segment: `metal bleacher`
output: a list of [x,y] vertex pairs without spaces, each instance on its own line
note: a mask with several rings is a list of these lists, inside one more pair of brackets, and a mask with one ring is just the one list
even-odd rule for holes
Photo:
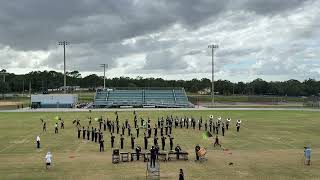
[[119,107],[123,106],[144,107],[148,106],[155,107],[194,107],[194,105],[189,102],[184,89],[183,88],[161,89],[121,89],[114,88],[106,90],[97,90],[94,100],[94,106],[98,108],[105,107]]

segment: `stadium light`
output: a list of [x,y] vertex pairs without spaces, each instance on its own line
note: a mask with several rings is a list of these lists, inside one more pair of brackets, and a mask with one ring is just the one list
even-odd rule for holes
[[212,51],[212,83],[211,94],[212,102],[212,106],[214,106],[214,50],[219,48],[219,46],[215,44],[211,44],[213,45],[209,45],[208,48],[210,48]]
[[99,64],[101,65],[99,66],[104,68],[104,91],[106,87],[106,78],[105,74],[106,72],[106,68],[108,68],[108,64]]
[[65,54],[66,49],[66,45],[69,45],[70,43],[66,41],[61,41],[57,44],[59,45],[63,45],[64,51],[64,92],[66,95],[66,52]]

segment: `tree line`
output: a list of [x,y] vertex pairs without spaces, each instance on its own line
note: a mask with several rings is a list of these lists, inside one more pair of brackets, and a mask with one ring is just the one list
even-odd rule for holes
[[[320,89],[320,82],[313,79],[309,79],[302,82],[293,79],[286,81],[274,81],[268,82],[261,79],[256,79],[251,82],[240,82],[234,83],[227,80],[219,80],[214,82],[215,88],[215,93],[223,95],[230,95],[234,94],[245,95],[266,95],[289,96],[318,96]],[[26,74],[21,74],[7,73],[5,69],[0,72],[0,89],[1,93],[5,93],[29,91],[29,86],[31,86],[32,92],[40,93],[45,92],[49,89],[57,89],[63,86],[63,79],[64,75],[62,73],[54,71],[33,71]],[[143,78],[139,76],[135,78],[121,77],[106,79],[106,86],[109,87],[183,87],[187,92],[196,93],[199,91],[206,89],[210,91],[211,85],[211,81],[207,78],[187,80],[165,80],[161,78]],[[67,86],[79,86],[82,88],[88,88],[92,90],[103,86],[103,77],[96,74],[92,74],[84,77],[78,71],[67,72]],[[6,73],[5,80],[4,82],[3,74]]]

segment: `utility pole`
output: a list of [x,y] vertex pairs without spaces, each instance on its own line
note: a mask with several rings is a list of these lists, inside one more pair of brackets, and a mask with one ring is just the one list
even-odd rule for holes
[[106,68],[108,68],[108,64],[99,64],[101,65],[99,66],[104,68],[104,91],[106,87],[106,78],[105,74],[106,72]]
[[211,94],[212,102],[212,106],[214,106],[214,50],[219,48],[219,46],[215,44],[211,44],[213,45],[209,45],[208,48],[210,48],[212,51],[212,81]]
[[64,94],[66,94],[66,52],[65,54],[66,50],[66,45],[69,45],[70,43],[66,41],[62,41],[58,43],[58,45],[62,45],[64,49]]

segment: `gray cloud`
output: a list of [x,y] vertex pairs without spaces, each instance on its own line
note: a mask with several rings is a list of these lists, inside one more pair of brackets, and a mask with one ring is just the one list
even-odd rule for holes
[[[210,66],[211,60],[207,45],[213,43],[219,43],[220,47],[216,55],[217,72],[221,73],[236,68],[230,66],[239,65],[238,69],[243,73],[248,72],[255,76],[271,74],[276,66],[272,66],[270,59],[278,59],[280,63],[289,63],[287,70],[279,70],[279,74],[295,74],[296,72],[293,67],[304,55],[294,53],[301,49],[308,56],[318,58],[319,54],[310,52],[306,53],[306,49],[310,48],[315,52],[320,38],[319,27],[317,23],[319,19],[319,1],[313,0],[293,0],[289,1],[271,0],[244,0],[234,1],[208,0],[154,1],[122,0],[118,1],[108,0],[71,0],[65,1],[39,0],[30,0],[22,1],[14,0],[6,1],[2,0],[0,10],[0,61],[5,68],[17,68],[26,67],[30,69],[37,68],[62,69],[62,48],[57,46],[57,42],[61,40],[69,40],[71,44],[67,49],[68,68],[90,73],[99,71],[99,63],[108,63],[111,69],[117,69],[126,66],[122,73],[135,74],[143,73],[160,76],[172,73],[199,73],[199,77],[210,72]],[[302,44],[298,49],[294,48],[292,43]],[[135,69],[131,66],[133,61],[139,66]],[[132,59],[138,54],[140,59]],[[313,68],[310,72],[316,72]],[[308,45],[316,43],[315,46]],[[256,62],[251,64],[247,62]]]

